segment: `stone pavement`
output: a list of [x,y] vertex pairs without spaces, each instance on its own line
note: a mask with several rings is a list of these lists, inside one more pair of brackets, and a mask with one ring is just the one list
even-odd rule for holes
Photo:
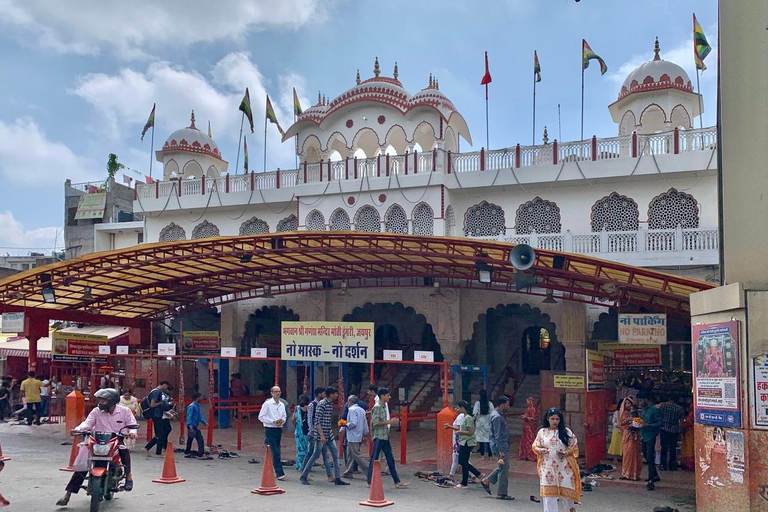
[[[260,428],[247,430],[247,442],[235,459],[204,461],[186,459],[176,453],[177,471],[188,482],[171,485],[153,484],[150,479],[161,476],[162,458],[147,458],[136,449],[133,454],[136,487],[132,493],[119,493],[112,502],[102,504],[102,510],[110,512],[146,510],[160,506],[171,506],[184,511],[249,511],[257,507],[266,510],[295,510],[310,505],[313,512],[337,512],[341,509],[353,509],[369,495],[362,475],[357,475],[350,486],[338,487],[326,483],[322,470],[315,469],[315,482],[310,488],[299,484],[297,470],[286,468],[287,480],[278,484],[287,492],[276,497],[251,495],[250,490],[259,486],[263,461]],[[0,441],[5,455],[11,457],[0,476],[0,492],[12,503],[8,510],[43,511],[62,510],[54,506],[71,474],[57,469],[66,465],[71,447],[61,443],[69,441],[62,424],[33,427],[0,423]],[[386,498],[395,501],[394,509],[451,512],[479,506],[489,511],[512,510],[541,511],[543,506],[529,501],[529,495],[539,495],[534,463],[514,461],[509,491],[517,500],[510,502],[500,502],[486,495],[480,486],[472,485],[466,490],[442,489],[429,482],[421,482],[413,476],[413,472],[435,470],[427,456],[434,457],[429,431],[409,432],[409,463],[398,467],[402,480],[411,482],[411,489],[395,490],[390,477],[384,477]],[[665,505],[687,512],[695,510],[691,476],[680,473],[661,473],[666,482],[659,483],[655,492],[647,492],[641,484],[602,480],[592,493],[585,493],[580,511],[652,511],[654,506]],[[215,442],[229,449],[234,442],[234,431],[216,431]],[[88,510],[86,495],[74,496],[66,510]],[[293,458],[292,438],[284,437],[284,459]],[[492,465],[481,463],[474,454],[473,461],[481,469]],[[178,424],[174,424],[173,440],[178,442]],[[262,464],[248,464],[254,453]]]

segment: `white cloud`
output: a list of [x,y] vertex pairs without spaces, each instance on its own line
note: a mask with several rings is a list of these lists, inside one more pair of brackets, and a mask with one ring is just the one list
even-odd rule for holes
[[298,28],[310,21],[316,23],[325,19],[325,8],[329,0],[220,0],[214,3],[207,0],[141,0],[112,2],[85,0],[69,0],[65,2],[52,2],[44,0],[0,0],[0,27],[24,43],[39,45],[43,49],[62,53],[97,54],[107,49],[124,58],[139,58],[147,56],[155,48],[171,45],[182,47],[197,43],[223,40],[242,41],[247,33],[275,27]]
[[60,245],[63,243],[63,228],[59,227],[46,227],[30,230],[25,229],[23,225],[15,218],[12,212],[6,210],[0,212],[0,254],[25,255],[31,250],[40,251],[53,251],[57,238]]
[[[174,131],[189,124],[190,112],[194,109],[198,128],[205,130],[210,119],[214,139],[222,146],[222,141],[231,141],[230,149],[235,146],[239,132],[241,115],[238,110],[245,87],[249,87],[256,133],[251,134],[246,121],[243,133],[248,136],[252,162],[260,162],[263,149],[263,133],[260,128],[265,117],[265,100],[269,85],[247,52],[234,52],[227,55],[212,67],[209,78],[199,72],[172,65],[166,62],[155,62],[148,65],[146,72],[126,67],[114,74],[97,73],[82,76],[71,92],[88,102],[96,109],[99,119],[95,124],[100,132],[105,133],[115,142],[129,140],[139,144],[139,135],[153,103],[157,102],[155,149],[160,148],[168,135]],[[301,90],[306,81],[298,75],[292,74],[279,80],[282,87],[269,90],[278,119],[285,129],[292,123],[292,107],[283,100],[291,95],[290,82],[296,83]],[[292,143],[281,144],[279,135],[274,127],[270,125],[268,139],[270,166],[291,163],[292,168],[294,151]],[[144,169],[146,165],[146,156],[140,159],[124,161],[128,165]],[[235,154],[227,154],[222,148],[225,159],[230,162],[230,172],[235,172]],[[142,147],[149,149],[146,137]],[[261,166],[256,164],[255,169],[260,170]]]
[[77,155],[64,143],[49,138],[32,118],[24,117],[11,122],[0,121],[0,175],[4,180],[31,185],[49,184],[53,182],[63,182],[66,177],[77,183],[101,178],[92,161]]

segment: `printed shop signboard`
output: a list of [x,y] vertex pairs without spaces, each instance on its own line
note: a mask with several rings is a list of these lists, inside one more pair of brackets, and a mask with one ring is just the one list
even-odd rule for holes
[[656,367],[661,366],[661,347],[658,345],[626,345],[618,343],[598,343],[599,350],[610,358],[609,362],[609,366],[620,367]]
[[347,362],[374,363],[374,322],[291,322],[283,321],[281,325],[281,357],[285,360],[324,362]]
[[667,314],[618,314],[618,339],[619,343],[633,344],[667,344]]
[[587,374],[587,389],[588,391],[604,389],[604,357],[600,352],[587,349],[586,352]]
[[53,333],[52,354],[52,359],[60,361],[90,361],[94,359],[101,361],[105,360],[104,356],[100,353],[99,347],[108,346],[109,343],[107,335],[98,335],[71,333],[56,331]]
[[751,391],[752,395],[751,399],[753,406],[753,427],[760,429],[768,429],[768,355],[763,355],[752,359],[752,387]]
[[206,352],[213,352],[218,353],[220,349],[220,339],[218,331],[184,331],[182,334],[183,351]]
[[696,423],[723,427],[742,428],[739,358],[739,321],[697,325],[692,326],[694,354],[694,385],[695,417]]

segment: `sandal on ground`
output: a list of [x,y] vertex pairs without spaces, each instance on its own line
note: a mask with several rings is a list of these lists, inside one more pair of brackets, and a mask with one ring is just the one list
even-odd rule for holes
[[468,486],[460,484],[456,484],[458,485],[453,486],[458,489],[467,488]]
[[203,456],[201,457],[195,457],[199,460],[203,460],[207,461],[210,460],[214,460],[214,458],[210,456]]
[[507,495],[499,495],[501,496],[496,496],[496,499],[510,501],[514,500],[514,497]]
[[399,489],[408,487],[410,483],[406,482],[397,482],[399,483],[395,484],[395,488]]
[[56,506],[61,506],[59,507],[67,506],[69,502],[69,500],[65,498],[61,498],[56,502]]
[[532,495],[530,497],[530,501],[537,503],[541,503],[541,500],[538,498]]
[[124,491],[128,492],[132,491],[134,484],[133,480],[126,480],[125,484],[124,485]]
[[261,461],[255,458],[253,458],[248,461],[249,464],[259,464]]
[[483,480],[480,480],[480,483],[488,495],[489,495],[493,494],[491,492],[490,484],[485,483]]

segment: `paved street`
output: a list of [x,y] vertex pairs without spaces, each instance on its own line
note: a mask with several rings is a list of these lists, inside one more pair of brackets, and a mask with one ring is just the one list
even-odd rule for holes
[[[297,472],[292,468],[287,469],[288,480],[279,484],[287,493],[270,497],[254,495],[249,492],[260,484],[263,455],[258,454],[262,464],[247,464],[252,455],[244,452],[236,459],[206,461],[188,460],[176,454],[178,476],[188,479],[185,483],[166,485],[152,483],[151,479],[161,476],[162,458],[146,458],[142,453],[134,452],[133,457],[136,486],[132,493],[119,493],[112,502],[104,503],[102,509],[109,512],[149,510],[161,506],[173,506],[176,510],[195,511],[249,511],[257,507],[263,510],[298,510],[309,505],[317,512],[355,509],[357,503],[369,496],[364,480],[357,477],[348,488],[329,485],[317,470],[315,484],[310,487],[299,485]],[[71,446],[61,446],[67,439],[62,425],[48,425],[33,427],[1,424],[0,437],[5,455],[11,457],[0,477],[0,491],[11,503],[9,510],[42,511],[61,510],[54,506],[71,474],[57,470],[66,464]],[[401,479],[411,482],[411,489],[395,490],[389,477],[384,477],[386,498],[396,502],[392,509],[447,512],[465,510],[469,507],[483,507],[486,511],[507,510],[541,511],[543,506],[529,501],[529,496],[538,493],[538,485],[534,476],[515,474],[509,490],[517,499],[513,502],[500,502],[487,496],[479,486],[470,486],[469,490],[442,489],[433,484],[417,480],[413,475],[415,471],[432,469],[422,463],[412,463],[401,469]],[[654,506],[667,505],[687,512],[695,510],[692,490],[660,486],[656,492],[647,492],[641,486],[601,481],[601,487],[585,495],[579,511],[640,511],[651,512]],[[83,492],[74,496],[66,510],[79,511],[88,509],[88,501]]]

